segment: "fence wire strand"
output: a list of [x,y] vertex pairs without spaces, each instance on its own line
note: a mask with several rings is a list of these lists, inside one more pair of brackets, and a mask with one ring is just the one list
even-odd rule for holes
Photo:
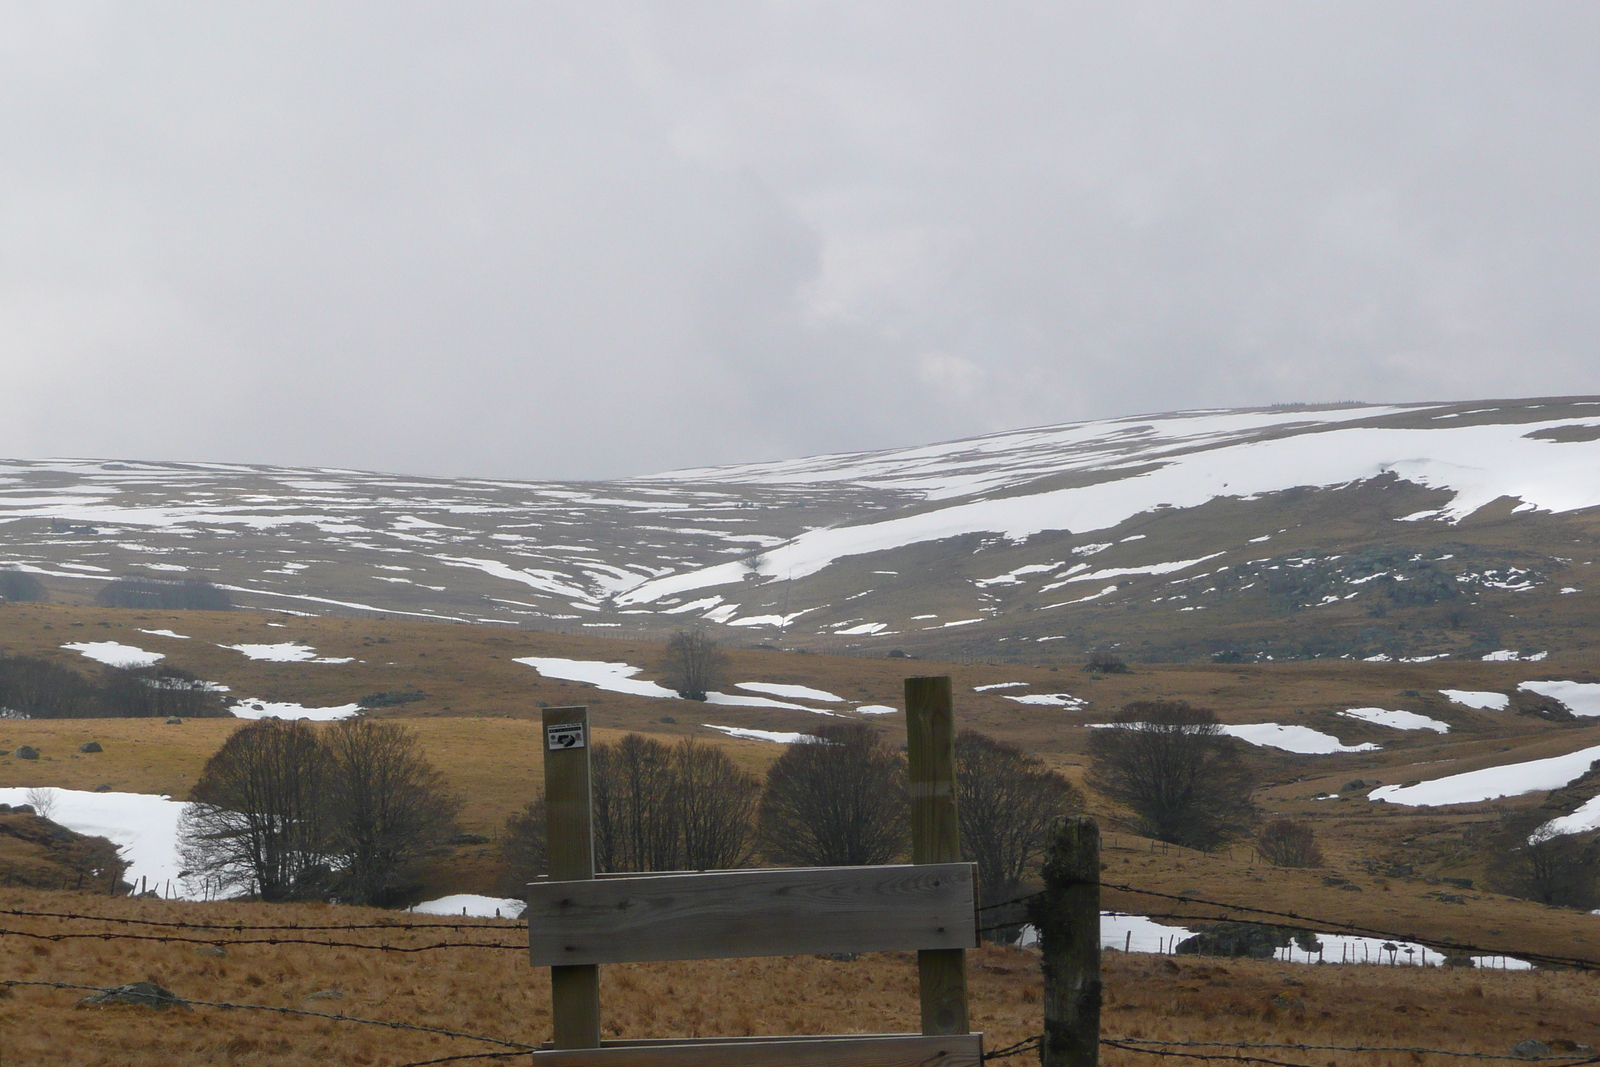
[[526,923],[501,920],[481,920],[475,923],[455,922],[422,923],[416,922],[382,921],[371,923],[330,924],[320,925],[219,923],[207,923],[177,920],[155,920],[65,912],[40,911],[27,909],[8,908],[0,910],[0,914],[18,917],[100,922],[181,929],[248,931],[299,931],[310,932],[376,930],[486,930],[501,929],[511,931],[527,930]]
[[0,927],[0,938],[11,936],[53,942],[80,940],[123,941],[127,940],[173,944],[204,945],[218,947],[261,945],[292,945],[325,948],[343,948],[411,954],[442,949],[463,948],[484,948],[526,950],[527,944],[510,944],[502,942],[447,941],[415,946],[400,946],[359,942],[282,937],[229,939],[225,938],[188,938],[165,935],[106,932],[71,932],[39,933]]

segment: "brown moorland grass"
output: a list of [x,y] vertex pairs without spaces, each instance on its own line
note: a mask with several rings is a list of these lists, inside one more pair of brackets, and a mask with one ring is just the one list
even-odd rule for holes
[[[1312,965],[1105,953],[1104,1036],[1146,1039],[1414,1046],[1498,1053],[1522,1038],[1600,1045],[1600,976],[1570,972],[1499,972],[1375,966]],[[147,979],[192,999],[293,1008],[447,1029],[536,1045],[550,1034],[548,973],[531,968],[520,950],[450,949],[409,955],[288,945],[233,946],[217,957],[185,944],[110,940],[43,941],[0,936],[0,978],[109,986]],[[387,1065],[494,1047],[476,1042],[328,1019],[201,1007],[163,1011],[127,1006],[80,1008],[81,991],[19,987],[0,994],[0,1056],[6,1064],[153,1067],[177,1063],[324,1067],[327,1063]],[[808,956],[609,966],[601,970],[605,1036],[668,1037],[910,1031],[917,1021],[915,958],[904,954],[864,955],[850,962]],[[393,921],[394,913],[319,905],[191,904],[9,889],[0,894],[0,908],[59,910],[120,917],[215,923],[341,924]],[[1039,956],[1031,950],[987,947],[968,954],[973,1023],[992,1050],[1036,1033],[1041,1027]],[[300,936],[404,945],[466,939],[521,943],[520,931],[489,921],[470,921],[464,930],[308,932]],[[1401,1053],[1279,1052],[1270,1057],[1312,1065],[1401,1065],[1427,1061]],[[73,930],[163,932],[145,928],[4,916],[4,928],[47,934]],[[271,936],[243,931],[167,931],[190,938]],[[1107,1049],[1108,1065],[1150,1063],[1151,1057]]]

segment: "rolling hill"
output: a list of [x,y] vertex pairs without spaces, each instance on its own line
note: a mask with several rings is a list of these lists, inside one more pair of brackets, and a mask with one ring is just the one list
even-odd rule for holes
[[730,644],[1035,662],[1072,658],[1097,647],[1146,661],[1522,656],[1588,647],[1593,595],[1587,588],[1600,504],[1600,398],[1567,398],[1442,404],[1302,406],[1187,412],[1036,428],[913,448],[681,471],[604,483],[424,479],[344,470],[96,460],[0,462],[0,562],[40,576],[58,601],[83,603],[115,575],[212,579],[244,606],[311,613],[435,619],[649,639],[689,625],[714,629]]

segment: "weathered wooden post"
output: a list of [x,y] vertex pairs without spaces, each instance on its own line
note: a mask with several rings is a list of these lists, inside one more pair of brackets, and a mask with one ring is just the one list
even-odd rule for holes
[[1039,931],[1044,983],[1044,1036],[1041,1051],[1041,1067],[1097,1067],[1102,989],[1100,966],[1100,890],[1099,827],[1092,818],[1066,815],[1054,823],[1043,866],[1044,890],[1027,904],[1028,919]]
[[[543,709],[545,794],[547,819],[547,854],[549,874],[551,881],[594,880],[590,765],[590,744],[587,706]],[[598,965],[551,966],[553,1042],[555,1049],[600,1048]]]
[[[953,706],[950,677],[908,677],[904,684],[907,720],[913,864],[950,863],[961,861],[955,789]],[[968,1034],[969,1027],[964,949],[924,949],[918,952],[922,1034],[929,1035]]]

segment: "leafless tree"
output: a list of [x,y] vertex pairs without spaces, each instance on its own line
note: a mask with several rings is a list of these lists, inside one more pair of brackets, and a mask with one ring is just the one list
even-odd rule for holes
[[731,869],[749,862],[755,809],[760,793],[760,783],[751,775],[738,768],[724,750],[686,737],[673,748],[673,755],[683,866],[693,870]]
[[25,656],[0,656],[0,707],[31,719],[85,717],[94,715],[95,692],[93,686],[78,673],[39,657]]
[[227,592],[203,578],[175,579],[160,579],[142,575],[128,575],[117,578],[102,588],[96,596],[96,603],[110,607],[139,608],[150,610],[208,610],[225,611],[231,609],[231,601]]
[[1491,890],[1549,905],[1579,908],[1586,911],[1600,907],[1600,844],[1581,835],[1559,834],[1543,828],[1551,816],[1550,810],[1537,810],[1506,813],[1488,837],[1486,880]]
[[596,868],[602,872],[676,870],[682,867],[677,795],[671,748],[659,741],[632,732],[613,744],[597,744],[591,751],[591,780]]
[[220,699],[203,680],[183,669],[169,666],[151,666],[139,668],[107,668],[100,692],[100,703],[105,714],[111,717],[177,717],[188,718],[226,715]]
[[329,852],[337,858],[337,896],[348,903],[387,904],[411,865],[449,837],[459,802],[421,751],[415,732],[400,724],[365,718],[338,721],[326,730],[322,739],[327,755]]
[[716,642],[702,631],[676,631],[668,641],[662,665],[663,684],[687,699],[704,701],[709,693],[726,683],[727,657],[717,647]]
[[[1050,821],[1056,816],[1083,810],[1082,792],[1036,757],[974,730],[960,731],[955,742],[959,834],[963,855],[977,865],[981,903],[988,906],[1018,897],[1026,875],[1034,868],[1046,845]],[[1001,940],[1015,940],[1013,932]]]
[[907,776],[903,756],[888,749],[875,729],[862,722],[828,724],[815,729],[815,740],[791,744],[769,769],[759,808],[760,837],[765,853],[776,861],[816,866],[866,865],[886,863],[905,851],[908,828]]
[[328,782],[328,755],[311,728],[305,722],[268,719],[250,723],[232,734],[204,767],[191,795],[193,802],[180,821],[180,840],[186,875],[217,890],[242,889],[269,901],[301,899],[325,894],[329,881],[325,792]]
[[1279,867],[1302,868],[1320,867],[1323,863],[1323,855],[1315,840],[1314,830],[1310,824],[1286,818],[1280,818],[1268,822],[1262,829],[1257,838],[1257,851],[1270,863]]
[[1257,778],[1240,758],[1236,742],[1222,733],[1214,714],[1181,701],[1147,701],[1127,704],[1112,727],[1096,730],[1089,745],[1094,762],[1089,781],[1097,791],[1132,810],[1138,831],[1156,839],[1199,849],[1211,849],[1250,830],[1258,814],[1251,797]]
[[547,847],[547,816],[545,800],[540,796],[509,816],[504,824],[501,851],[507,870],[506,892],[519,897],[523,896],[525,885],[537,877],[548,873]]

